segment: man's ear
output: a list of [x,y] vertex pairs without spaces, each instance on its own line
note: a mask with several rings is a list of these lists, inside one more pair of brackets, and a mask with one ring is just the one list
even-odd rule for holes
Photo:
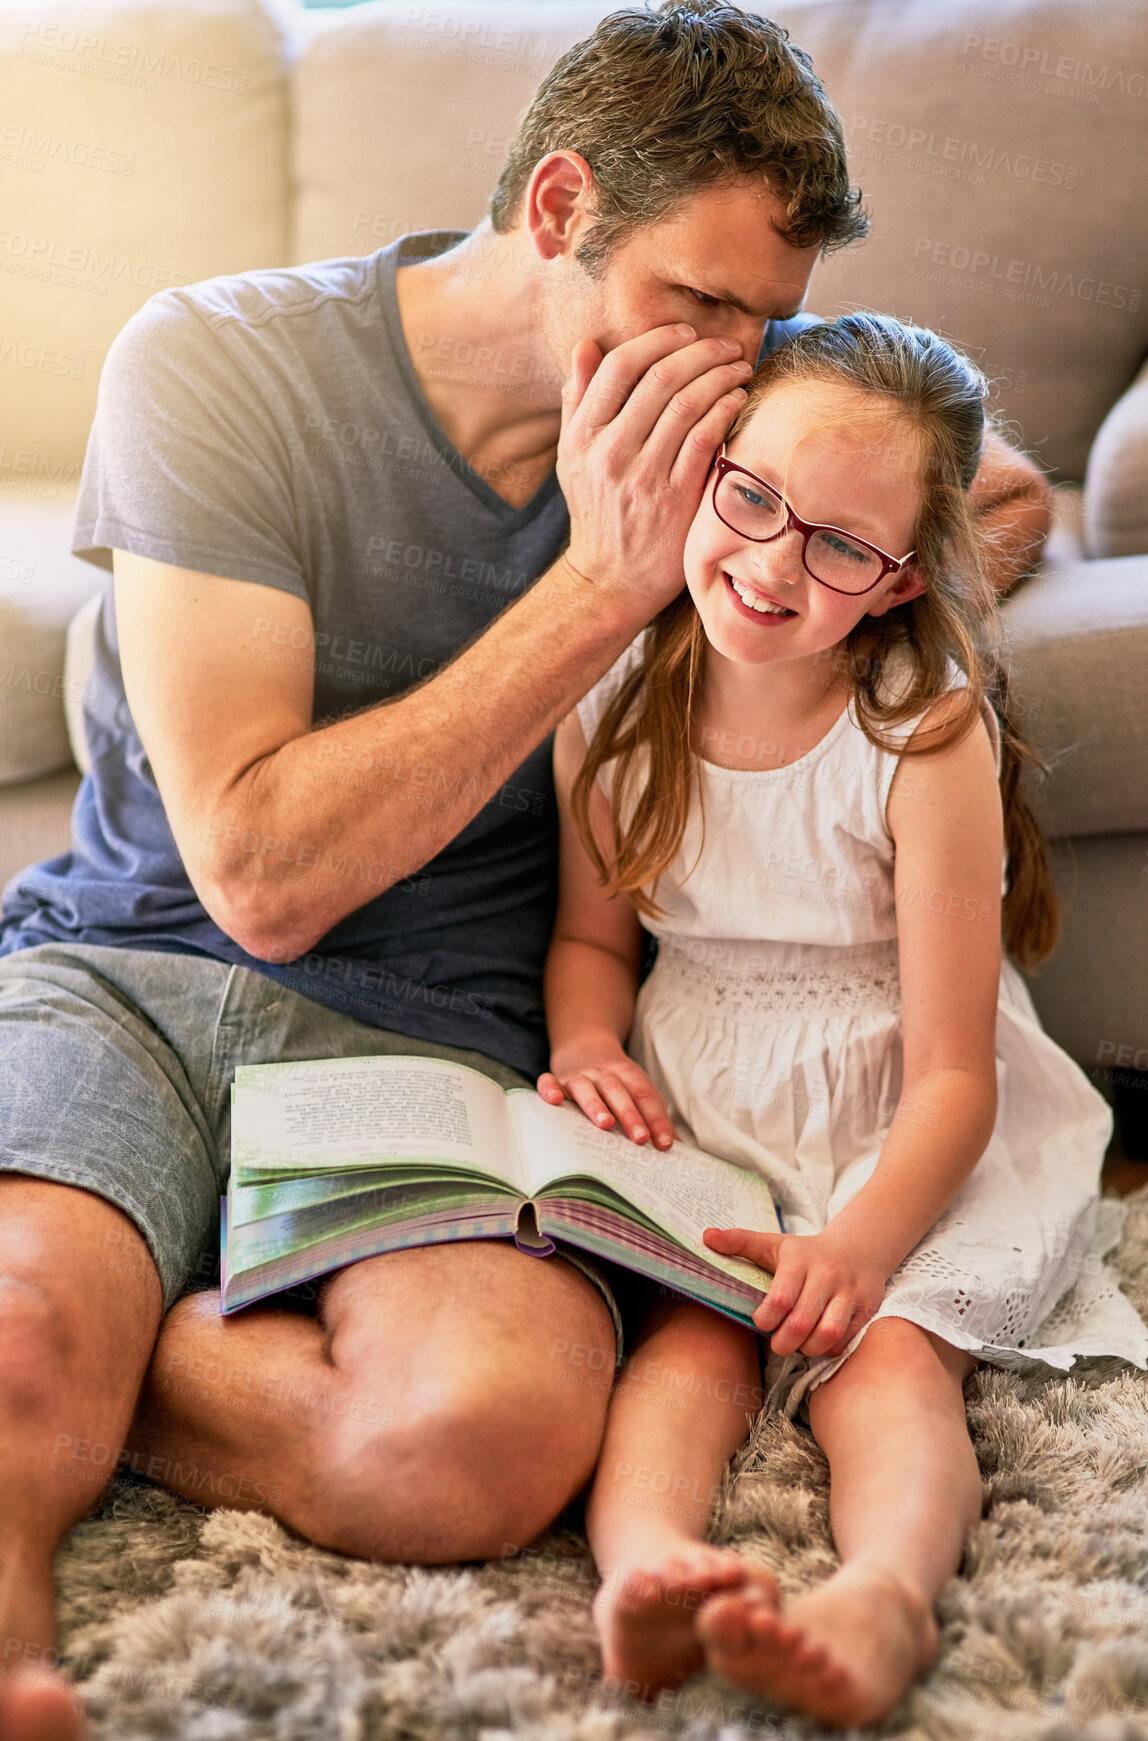
[[879,601],[871,605],[867,614],[876,617],[884,615],[891,609],[925,593],[927,589],[926,582],[915,562],[910,562],[897,573],[892,583]]
[[546,260],[570,251],[576,234],[587,219],[592,201],[593,173],[587,161],[577,152],[564,150],[550,153],[536,164],[529,180],[524,198],[524,223],[540,256]]

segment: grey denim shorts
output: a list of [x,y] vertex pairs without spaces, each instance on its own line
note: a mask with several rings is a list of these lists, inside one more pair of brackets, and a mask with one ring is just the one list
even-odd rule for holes
[[[0,957],[0,1169],[85,1188],[115,1204],[139,1227],[159,1271],[166,1309],[184,1292],[210,1281],[218,1271],[219,1207],[230,1166],[230,1085],[239,1064],[387,1054],[432,1055],[470,1065],[506,1087],[534,1086],[527,1076],[481,1052],[431,1043],[378,1028],[320,1005],[252,969],[193,955],[82,944],[44,944]],[[615,1370],[622,1362],[623,1324],[612,1283],[615,1267],[565,1247],[561,1254],[601,1291],[615,1328]]]

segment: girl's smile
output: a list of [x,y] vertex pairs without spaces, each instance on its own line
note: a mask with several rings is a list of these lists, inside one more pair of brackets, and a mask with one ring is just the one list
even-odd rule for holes
[[723,577],[731,590],[738,605],[752,617],[762,617],[766,623],[778,624],[791,619],[797,614],[795,610],[749,583],[723,571]]

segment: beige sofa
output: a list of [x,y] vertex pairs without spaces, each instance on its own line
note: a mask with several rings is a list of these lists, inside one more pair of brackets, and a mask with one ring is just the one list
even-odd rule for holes
[[[543,70],[607,8],[552,0],[433,4],[380,0],[344,11],[306,12],[290,0],[0,0],[0,884],[25,863],[67,849],[69,806],[84,763],[82,700],[91,599],[108,577],[67,554],[71,512],[103,358],[114,333],[155,289],[225,272],[374,250],[411,228],[471,225],[481,214],[516,116]],[[1059,526],[1044,565],[1006,607],[1017,695],[1028,730],[1055,766],[1038,799],[1069,908],[1064,944],[1031,987],[1048,1029],[1106,1086],[1148,1057],[1148,504],[1148,381],[1133,385],[1148,346],[1148,235],[1140,205],[1148,143],[1148,15],[1138,0],[1026,0],[788,0],[772,10],[813,55],[842,113],[855,171],[874,215],[872,239],[819,267],[809,305],[823,313],[869,305],[935,325],[969,347],[995,381],[1002,411],[1058,482]]]

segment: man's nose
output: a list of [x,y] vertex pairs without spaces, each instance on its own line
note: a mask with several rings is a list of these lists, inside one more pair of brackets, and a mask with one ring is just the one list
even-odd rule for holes
[[693,322],[699,336],[718,336],[738,344],[741,348],[742,358],[755,367],[766,325],[758,318],[724,310],[721,319],[707,328],[696,317]]
[[757,317],[736,315],[722,335],[741,345],[743,359],[756,366],[765,328],[765,324]]

